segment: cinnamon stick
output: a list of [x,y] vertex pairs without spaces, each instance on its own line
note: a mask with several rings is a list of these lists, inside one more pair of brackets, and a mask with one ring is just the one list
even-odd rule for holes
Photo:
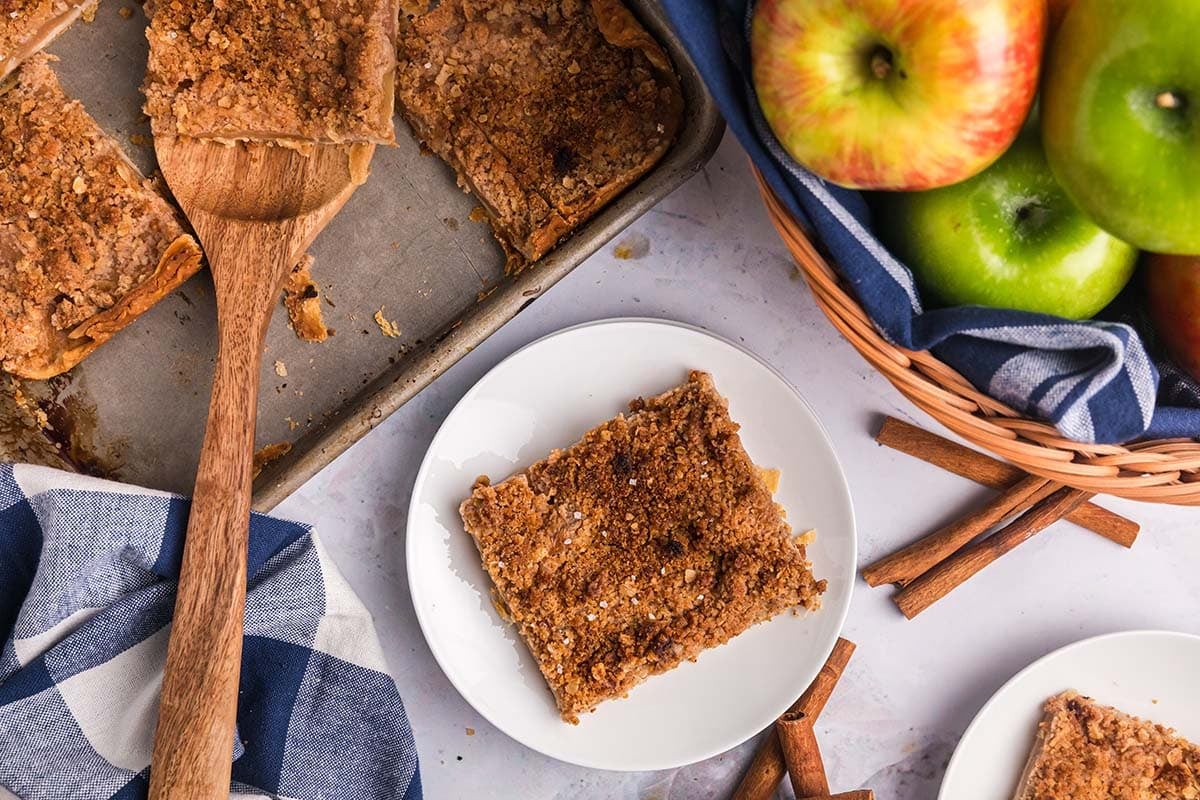
[[732,796],[732,800],[767,800],[775,795],[777,789],[786,771],[783,752],[778,734],[773,725],[760,744],[746,773]]
[[[878,443],[917,458],[980,484],[999,490],[1006,490],[1026,476],[1024,472],[1016,467],[903,421],[888,416],[876,438]],[[1137,523],[1092,503],[1085,503],[1070,513],[1067,519],[1112,541],[1125,547],[1131,547],[1141,529]]]
[[798,800],[874,800],[874,794],[872,790],[866,789],[854,790],[833,795],[827,795],[819,797],[798,798]]
[[784,714],[777,720],[776,727],[787,771],[797,798],[828,796],[830,791],[823,762],[813,726],[813,720],[802,712],[792,714]]
[[[766,800],[774,795],[787,769],[778,733],[773,725],[762,740],[748,769],[733,796],[733,800]],[[825,706],[855,649],[854,643],[840,637],[822,668],[810,686],[783,715],[802,713],[815,721]]]
[[843,638],[839,638],[826,661],[809,687],[784,714],[803,713],[815,722],[819,717],[832,694],[856,648],[855,643]]
[[929,570],[977,537],[1012,515],[1022,513],[1054,491],[1058,485],[1038,476],[1030,476],[1018,482],[981,508],[968,514],[933,533],[863,569],[862,574],[869,586],[876,587],[888,583],[907,584]]
[[1000,557],[1015,548],[1090,499],[1093,494],[1064,486],[1035,505],[1027,512],[1000,530],[983,540],[960,551],[909,584],[894,596],[894,601],[907,618],[912,619]]

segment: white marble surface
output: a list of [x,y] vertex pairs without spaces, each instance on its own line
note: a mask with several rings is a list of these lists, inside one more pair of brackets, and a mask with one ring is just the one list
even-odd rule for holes
[[[567,325],[613,316],[653,316],[687,321],[740,341],[780,369],[806,394],[835,441],[851,487],[859,525],[860,561],[866,563],[957,515],[987,494],[963,480],[875,445],[870,437],[884,413],[931,425],[841,339],[817,309],[766,219],[739,146],[729,137],[708,167],[617,240],[648,245],[649,253],[633,260],[617,260],[610,244],[286,501],[276,513],[316,524],[335,559],[373,614],[417,738],[427,798],[645,798],[727,797],[752,753],[753,741],[707,762],[667,773],[624,774],[592,771],[561,764],[526,749],[490,726],[463,701],[437,667],[418,628],[407,591],[403,548],[408,497],[418,465],[439,424],[461,395],[490,367],[519,346]],[[1200,633],[1200,512],[1106,500],[1107,504],[1142,522],[1145,532],[1131,552],[1062,523],[1000,561],[914,622],[904,621],[884,591],[857,585],[845,635],[860,645],[849,670],[821,720],[818,732],[834,790],[871,787],[882,800],[926,800],[935,797],[945,764],[962,732],[982,703],[1017,670],[1053,648],[1093,634],[1134,628],[1164,628]]]

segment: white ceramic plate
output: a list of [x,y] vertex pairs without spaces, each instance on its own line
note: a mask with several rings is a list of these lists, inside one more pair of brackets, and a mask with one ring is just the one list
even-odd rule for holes
[[[769,725],[812,681],[836,640],[849,606],[856,556],[855,529],[848,488],[830,442],[809,406],[777,372],[738,346],[693,327],[652,320],[610,320],[567,329],[533,343],[499,364],[464,396],[435,437],[415,482],[407,532],[408,577],[416,614],[433,654],[458,691],[488,720],[521,743],[550,756],[587,767],[620,770],[661,770],[695,762],[732,748]],[[606,702],[575,726],[563,723],[535,663],[511,626],[502,621],[490,603],[487,579],[474,544],[463,529],[457,509],[481,473],[499,480],[545,456],[553,448],[573,445],[586,430],[626,409],[630,398],[656,395],[685,381],[690,368],[707,370],[728,400],[747,450],[757,464],[782,470],[778,496],[795,530],[817,529],[818,539],[808,550],[816,575],[830,582],[820,611],[802,616],[784,614],[634,689],[626,699]]]
[[1200,739],[1200,636],[1162,631],[1135,631],[1106,635],[1075,643],[1045,656],[1015,676],[992,697],[965,732],[948,767],[938,800],[1011,800],[1033,743],[1045,700],[1070,688],[1123,711],[1171,727],[1194,742]]

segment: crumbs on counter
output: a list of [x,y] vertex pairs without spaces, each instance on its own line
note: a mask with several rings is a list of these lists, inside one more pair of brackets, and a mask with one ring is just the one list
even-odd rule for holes
[[476,205],[469,214],[469,220],[473,222],[479,223],[488,222],[488,216],[485,208],[480,205]]
[[379,310],[374,313],[373,318],[383,334],[389,338],[399,338],[401,335],[401,331],[396,322],[387,319],[384,314],[384,308],[382,305]]
[[650,250],[650,240],[646,236],[632,232],[614,247],[613,254],[618,260],[632,260],[639,259],[649,254]]
[[132,18],[133,14],[133,9],[129,6],[125,5],[120,7],[117,12],[120,17],[127,20]]
[[274,461],[287,454],[292,448],[292,444],[288,442],[278,442],[263,447],[254,454],[253,459],[253,477],[257,478],[264,468]]
[[82,9],[80,17],[85,23],[91,23],[95,20],[98,8],[98,2],[89,4]]
[[288,375],[287,369],[285,363],[281,360],[275,360],[274,365],[274,371],[277,376],[282,377],[287,377]]
[[289,274],[283,288],[283,300],[288,316],[289,324],[299,339],[311,342],[323,342],[330,336],[335,334],[335,330],[325,325],[320,304],[321,298],[319,290],[311,276],[311,270],[314,260],[311,254],[306,254]]

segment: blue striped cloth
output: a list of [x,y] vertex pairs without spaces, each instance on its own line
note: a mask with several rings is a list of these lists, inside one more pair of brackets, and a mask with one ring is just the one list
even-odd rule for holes
[[663,5],[732,129],[778,197],[817,235],[882,335],[897,345],[914,350],[930,350],[983,391],[1026,414],[1052,422],[1066,437],[1085,442],[1123,442],[1142,437],[1200,436],[1200,386],[1181,371],[1151,358],[1135,328],[1118,321],[1073,322],[1041,314],[974,307],[924,309],[909,269],[893,257],[871,233],[869,210],[859,193],[831,185],[807,172],[785,153],[763,119],[749,78],[748,37],[750,0],[663,0]]
[[[26,800],[144,798],[188,503],[181,498],[38,467],[0,465],[0,763],[0,799],[14,794]],[[236,733],[230,744],[234,797],[280,797],[317,800],[419,800],[421,793],[415,745],[396,686],[387,673],[371,619],[307,526],[256,515],[251,527],[244,644]]]

